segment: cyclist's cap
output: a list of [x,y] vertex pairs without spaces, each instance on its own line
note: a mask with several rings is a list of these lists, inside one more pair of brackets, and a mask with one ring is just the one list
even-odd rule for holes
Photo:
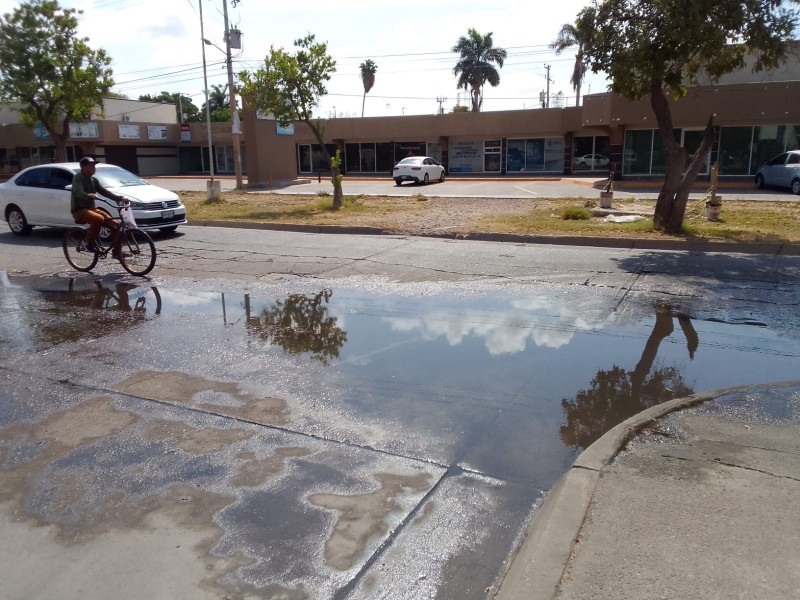
[[95,164],[99,161],[96,161],[94,158],[87,156],[81,159],[79,163],[80,167],[91,164]]

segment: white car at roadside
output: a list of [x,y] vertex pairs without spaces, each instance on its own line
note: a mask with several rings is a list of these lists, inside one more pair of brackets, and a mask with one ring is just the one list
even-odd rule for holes
[[[29,167],[21,171],[0,185],[0,214],[7,221],[12,233],[19,235],[28,235],[34,226],[69,227],[75,224],[70,211],[72,178],[81,169],[77,162],[45,164]],[[176,193],[148,183],[132,173],[120,167],[105,163],[98,163],[95,176],[105,188],[130,199],[133,215],[138,227],[144,230],[158,229],[165,233],[175,231],[179,225],[187,224],[186,209]],[[97,202],[98,208],[104,209],[104,202]],[[106,206],[107,213],[113,214]]]
[[393,169],[392,176],[396,185],[400,185],[405,181],[427,184],[432,180],[442,182],[445,180],[445,167],[431,157],[418,156],[403,158]]

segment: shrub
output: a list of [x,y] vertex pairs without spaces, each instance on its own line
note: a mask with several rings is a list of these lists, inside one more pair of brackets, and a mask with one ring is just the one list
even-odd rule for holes
[[590,219],[591,215],[589,211],[584,207],[564,207],[561,212],[561,218],[564,220],[586,220]]

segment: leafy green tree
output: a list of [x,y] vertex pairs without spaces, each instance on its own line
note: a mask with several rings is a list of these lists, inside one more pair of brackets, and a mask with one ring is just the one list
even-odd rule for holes
[[103,99],[113,85],[111,60],[102,49],[94,50],[88,46],[88,38],[77,35],[77,9],[63,9],[56,0],[32,0],[21,4],[11,13],[6,13],[0,20],[0,101],[22,103],[20,111],[23,122],[30,127],[42,123],[55,143],[55,160],[66,161],[66,142],[71,121],[89,119],[96,109],[103,106]]
[[677,141],[673,124],[670,97],[678,101],[701,74],[716,82],[725,74],[744,68],[746,56],[753,56],[755,72],[777,67],[785,56],[788,44],[798,24],[797,0],[603,0],[581,10],[575,25],[592,72],[604,72],[611,78],[611,90],[633,100],[648,96],[656,118],[666,157],[666,174],[655,208],[654,223],[656,228],[671,233],[679,233],[682,228],[690,187],[706,161],[715,139],[714,114],[709,115],[701,144],[692,157]]
[[458,76],[457,87],[471,92],[472,112],[479,112],[482,106],[483,98],[483,87],[487,82],[493,87],[499,86],[500,78],[498,69],[494,67],[492,63],[497,64],[501,69],[507,56],[507,50],[494,47],[491,32],[483,36],[474,29],[470,28],[467,36],[460,37],[456,45],[452,48],[452,52],[460,54],[460,58],[453,70],[454,75]]
[[202,116],[199,109],[192,101],[189,97],[180,93],[172,93],[164,91],[157,95],[141,95],[137,100],[145,102],[154,102],[158,103],[165,102],[175,105],[176,113],[179,122],[184,122],[181,114],[181,110],[188,116],[184,121],[192,122],[202,121]]
[[305,122],[315,137],[325,160],[331,165],[332,181],[334,189],[333,208],[339,210],[342,205],[342,195],[340,169],[331,156],[324,141],[324,126],[319,119],[313,120],[313,110],[319,103],[319,99],[327,94],[326,83],[336,71],[336,61],[327,54],[327,44],[316,42],[313,33],[294,42],[298,49],[294,54],[271,46],[263,67],[252,73],[246,72],[239,73],[241,95],[248,106],[266,114],[272,114],[281,125],[287,125],[294,120]]
[[587,66],[584,58],[583,45],[579,32],[573,24],[564,24],[558,34],[557,39],[548,46],[555,51],[556,55],[560,55],[566,49],[577,46],[577,50],[573,70],[570,81],[576,94],[576,106],[580,106],[580,92],[585,75],[587,70]]
[[359,66],[364,90],[364,95],[362,101],[362,117],[363,119],[366,94],[373,88],[375,81],[375,74],[377,70],[377,65],[372,60],[368,59]]

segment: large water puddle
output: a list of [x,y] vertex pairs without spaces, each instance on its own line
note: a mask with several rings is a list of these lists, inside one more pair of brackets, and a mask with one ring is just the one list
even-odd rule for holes
[[[243,364],[256,356],[266,375],[283,381],[283,395],[305,404],[308,424],[318,403],[321,416],[335,404],[337,416],[345,415],[350,425],[327,420],[314,433],[442,464],[453,464],[505,480],[533,482],[546,489],[578,454],[612,426],[652,405],[690,393],[747,384],[799,379],[800,340],[787,323],[771,322],[761,314],[725,322],[707,315],[700,319],[689,307],[633,298],[624,302],[597,291],[555,287],[487,287],[477,291],[431,284],[414,289],[389,286],[321,287],[318,283],[254,293],[203,290],[202,285],[177,287],[145,285],[130,279],[58,278],[8,278],[2,291],[3,313],[0,323],[0,353],[42,352],[90,336],[96,338],[122,331],[133,332],[142,345],[161,348],[152,365],[166,371],[190,352],[208,363]],[[341,433],[352,424],[352,434]]]

